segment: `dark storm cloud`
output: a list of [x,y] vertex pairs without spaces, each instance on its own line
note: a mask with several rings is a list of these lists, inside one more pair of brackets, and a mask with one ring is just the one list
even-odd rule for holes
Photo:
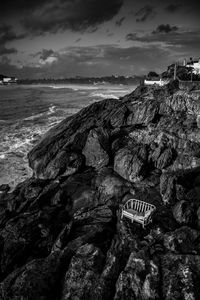
[[8,42],[19,39],[24,38],[25,36],[21,34],[19,35],[14,32],[12,26],[9,25],[4,23],[1,23],[0,26],[0,45],[3,45],[7,43]]
[[126,35],[125,40],[128,41],[137,41],[138,40],[138,36],[137,33],[130,33]]
[[[80,75],[81,76],[97,76],[117,74],[127,75],[128,74],[132,75],[137,74],[144,74],[149,70],[155,67],[155,59],[156,61],[156,68],[161,68],[164,58],[167,65],[168,61],[167,56],[167,50],[159,49],[153,45],[148,48],[134,47],[124,48],[114,45],[99,45],[92,47],[71,47],[66,49],[65,53],[61,54],[57,53],[58,60],[52,64],[45,64],[40,67],[28,66],[24,66],[20,69],[8,62],[4,64],[0,62],[0,68],[2,71],[7,70],[14,76],[22,78],[37,78],[52,77],[52,74],[56,78]],[[140,64],[142,60],[144,64]]]
[[181,11],[186,13],[189,15],[193,14],[193,17],[199,17],[200,5],[200,1],[198,0],[176,0],[172,1],[169,1],[168,5],[165,6],[165,11],[167,11],[169,13],[178,13],[181,9]]
[[162,33],[166,34],[177,31],[178,29],[178,27],[176,26],[171,26],[168,24],[162,24],[158,26],[152,33],[154,34],[158,34]]
[[188,56],[195,55],[199,56],[200,42],[200,32],[199,30],[195,30],[181,31],[177,29],[172,31],[168,33],[159,33],[155,34],[153,33],[140,36],[136,33],[131,33],[127,34],[125,38],[127,41],[140,42],[144,43],[147,45],[162,44],[162,48],[163,47],[173,50],[181,55],[186,55]]
[[166,11],[170,13],[174,13],[178,11],[179,11],[182,6],[181,4],[170,4],[166,6],[165,9]]
[[[123,0],[81,0],[71,1],[73,0],[56,0],[58,1],[52,0],[48,2],[43,1],[42,5],[35,5],[31,14],[23,18],[22,23],[25,28],[34,34],[41,34],[46,32],[50,32],[54,33],[60,30],[70,29],[77,31],[82,31],[87,29],[91,27],[95,27],[101,23],[108,20],[112,19],[118,12],[123,4]],[[28,8],[28,2],[27,5]]]
[[22,13],[29,11],[33,11],[36,8],[40,7],[45,4],[43,3],[47,3],[50,1],[46,0],[36,0],[32,1],[22,0],[11,0],[7,1],[2,1],[1,6],[0,15],[8,17],[7,16],[15,14],[19,12]]
[[155,9],[153,6],[149,5],[146,5],[143,7],[135,13],[137,23],[138,22],[144,22],[148,20],[150,20],[154,18],[156,14]]
[[121,26],[125,19],[125,17],[122,17],[122,18],[116,21],[116,25],[120,27]]
[[114,33],[108,33],[107,36],[110,37],[114,36]]
[[79,38],[75,40],[75,43],[77,43],[81,41],[83,39]]
[[7,48],[3,46],[0,45],[0,56],[5,55],[16,53],[17,53],[17,50],[14,48]]
[[43,50],[37,53],[39,55],[40,59],[45,60],[49,57],[53,55],[54,55],[54,51],[51,49],[43,49]]
[[1,65],[9,65],[11,61],[11,60],[5,55],[1,57],[0,61]]
[[5,46],[7,42],[10,42],[15,40],[20,39],[24,37],[24,35],[18,35],[14,32],[12,27],[9,25],[2,23],[0,25],[0,56],[5,55],[6,53],[6,55],[10,54],[17,53],[17,51],[16,49],[12,47],[13,48],[8,48]]

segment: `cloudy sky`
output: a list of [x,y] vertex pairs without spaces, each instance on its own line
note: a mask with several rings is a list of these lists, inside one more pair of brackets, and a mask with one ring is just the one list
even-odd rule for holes
[[158,72],[165,70],[166,66],[175,61],[191,57],[200,57],[200,0],[167,0],[163,1],[157,0],[77,0],[11,0],[2,2],[0,10],[0,74],[13,75],[19,78],[41,78],[48,77],[63,78],[71,76],[78,76],[129,75],[136,75],[145,74],[152,69]]

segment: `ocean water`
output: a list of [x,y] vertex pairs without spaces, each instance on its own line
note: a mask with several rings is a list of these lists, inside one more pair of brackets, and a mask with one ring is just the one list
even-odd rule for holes
[[45,132],[65,118],[77,112],[84,107],[94,102],[107,98],[118,98],[134,90],[136,86],[110,85],[31,85],[1,86],[0,89],[0,184],[8,183],[12,188],[32,174],[32,170],[28,167],[27,154],[31,149],[40,139]]

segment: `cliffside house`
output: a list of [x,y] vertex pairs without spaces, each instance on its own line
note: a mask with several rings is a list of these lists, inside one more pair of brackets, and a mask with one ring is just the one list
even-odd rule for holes
[[169,84],[169,79],[165,78],[162,78],[161,76],[154,72],[149,72],[149,73],[145,79],[144,80],[144,84],[147,85],[154,85],[163,86],[167,84],[168,82]]
[[192,73],[193,72],[195,74],[200,74],[200,58],[198,59],[196,59],[190,58],[189,62],[187,62],[185,61],[184,63],[186,67],[192,67],[193,69]]
[[5,85],[10,84],[17,83],[17,78],[13,77],[9,77],[4,75],[0,75],[0,84]]

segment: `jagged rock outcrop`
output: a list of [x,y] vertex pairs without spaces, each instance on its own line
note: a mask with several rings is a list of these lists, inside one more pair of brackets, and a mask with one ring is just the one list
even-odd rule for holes
[[168,148],[169,149],[165,149],[161,154],[156,161],[156,167],[159,169],[164,169],[172,164],[174,154],[172,149]]
[[116,293],[114,298],[115,300],[135,299],[159,299],[158,289],[159,285],[159,273],[157,264],[151,260],[146,259],[142,258],[136,256],[135,253],[131,253],[130,257],[124,270],[120,275],[117,282],[116,287]]
[[136,146],[132,149],[126,147],[119,150],[116,154],[114,158],[114,170],[120,175],[124,178],[131,182],[139,181],[143,179],[147,172],[148,167],[147,166],[148,151],[144,144],[140,146]]
[[[20,184],[10,194],[8,185],[1,187],[0,200],[0,299],[36,299],[51,300],[58,299],[95,299],[99,300],[124,299],[198,299],[199,292],[200,260],[200,134],[199,126],[200,97],[198,92],[185,92],[178,90],[177,81],[163,87],[154,87],[141,86],[131,93],[119,100],[109,99],[90,105],[75,115],[69,117],[48,132],[28,155],[30,167],[33,171],[33,176]],[[121,208],[129,198],[137,198],[155,205],[156,209],[151,222],[144,230],[137,222],[131,223],[126,219],[121,220]]]
[[165,248],[171,252],[178,254],[200,254],[200,240],[199,242],[200,233],[199,231],[191,228],[187,226],[184,226],[179,228],[174,231],[167,232],[164,236],[164,244]]
[[59,284],[60,274],[62,269],[59,257],[59,253],[56,253],[44,259],[33,260],[21,268],[14,271],[0,284],[0,298],[7,300],[11,299],[16,300],[23,299],[47,299],[47,294],[49,299],[55,299],[57,295],[57,285]]
[[108,165],[109,161],[109,156],[106,151],[106,147],[108,152],[109,150],[109,136],[107,132],[103,130],[98,130],[92,129],[89,133],[87,138],[86,143],[82,151],[82,152],[86,159],[86,164],[87,166],[91,166],[97,169],[99,169],[103,167]]
[[172,209],[173,215],[177,222],[181,224],[187,224],[192,223],[193,220],[194,222],[194,212],[193,203],[182,200],[178,202],[177,202]]
[[148,100],[143,99],[143,101],[134,101],[130,103],[129,104],[128,106],[131,112],[128,117],[127,120],[127,125],[146,125],[146,126],[151,122],[153,121],[157,114],[159,109],[159,107],[158,103],[153,100],[155,99],[146,99]]
[[28,156],[30,165],[34,172],[35,176],[40,177],[48,166],[51,161],[55,159],[59,152],[64,151],[71,151],[80,152],[84,147],[90,130],[95,127],[100,127],[109,121],[110,118],[115,115],[122,103],[119,100],[111,99],[95,103],[83,109],[78,113],[74,116],[68,118],[56,126],[46,134],[39,144],[35,146]]
[[73,152],[67,152],[63,150],[64,151],[59,152],[53,160],[49,163],[45,169],[38,177],[42,179],[54,179],[58,177],[59,176],[69,176],[73,174],[79,170],[83,164],[84,160],[84,159],[83,155]]
[[72,259],[68,270],[65,276],[64,281],[62,295],[61,299],[91,299],[95,299],[95,286],[96,286],[102,270],[102,266],[104,259],[104,255],[100,249],[89,244],[86,244],[79,248],[76,254]]
[[168,173],[163,173],[160,177],[160,191],[164,204],[172,204],[176,202],[176,177],[174,174]]
[[162,257],[162,265],[163,283],[162,288],[163,298],[167,300],[174,299],[198,299],[200,291],[198,282],[199,282],[200,271],[199,269],[200,257],[197,255],[174,255],[168,254]]

